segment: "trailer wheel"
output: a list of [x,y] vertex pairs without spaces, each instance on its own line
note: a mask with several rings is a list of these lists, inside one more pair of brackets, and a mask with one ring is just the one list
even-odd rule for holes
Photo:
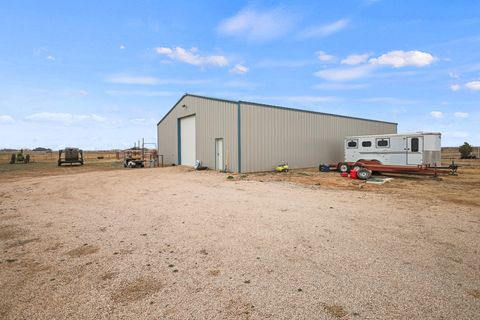
[[357,171],[357,175],[358,179],[362,180],[366,180],[370,178],[372,174],[371,171],[365,168],[361,168]]
[[350,172],[350,168],[351,169],[349,165],[347,164],[349,163],[342,162],[340,163],[339,163],[337,168],[339,172],[348,172],[346,173]]

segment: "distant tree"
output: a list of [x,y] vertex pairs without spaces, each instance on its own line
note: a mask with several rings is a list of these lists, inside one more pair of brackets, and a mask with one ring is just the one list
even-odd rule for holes
[[465,142],[462,146],[459,147],[459,151],[461,155],[461,159],[469,159],[470,157],[470,155],[473,150],[473,148],[469,143]]
[[39,147],[36,148],[31,151],[49,152],[51,152],[53,151],[49,148]]

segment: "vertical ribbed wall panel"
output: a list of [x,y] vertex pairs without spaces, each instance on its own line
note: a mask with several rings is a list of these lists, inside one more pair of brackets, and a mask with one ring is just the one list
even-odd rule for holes
[[329,115],[312,113],[258,105],[242,102],[241,106],[242,160],[242,172],[269,171],[282,162],[288,162],[291,168],[301,168],[314,167],[321,163],[335,163],[343,160],[344,156],[343,141],[344,137],[350,135],[360,135],[396,133],[396,124]]

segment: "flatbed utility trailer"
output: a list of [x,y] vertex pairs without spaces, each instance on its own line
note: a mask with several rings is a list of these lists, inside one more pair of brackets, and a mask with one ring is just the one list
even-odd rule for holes
[[357,171],[358,179],[365,180],[371,177],[372,172],[405,174],[426,175],[436,176],[441,175],[456,175],[458,167],[453,161],[449,166],[442,166],[418,165],[414,166],[398,165],[386,165],[376,160],[362,160],[354,162],[340,162],[335,166],[331,166],[331,169],[341,172],[349,172],[353,169]]
[[[58,161],[58,166],[60,166],[63,164],[78,164],[83,165],[84,163],[83,150],[77,149],[79,148],[74,148],[68,147],[63,150],[59,150]],[[62,156],[63,153],[63,158]]]

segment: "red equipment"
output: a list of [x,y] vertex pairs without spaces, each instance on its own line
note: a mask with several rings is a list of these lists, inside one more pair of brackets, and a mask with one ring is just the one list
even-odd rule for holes
[[355,169],[351,169],[350,172],[350,178],[353,179],[358,179],[357,174],[357,170]]

